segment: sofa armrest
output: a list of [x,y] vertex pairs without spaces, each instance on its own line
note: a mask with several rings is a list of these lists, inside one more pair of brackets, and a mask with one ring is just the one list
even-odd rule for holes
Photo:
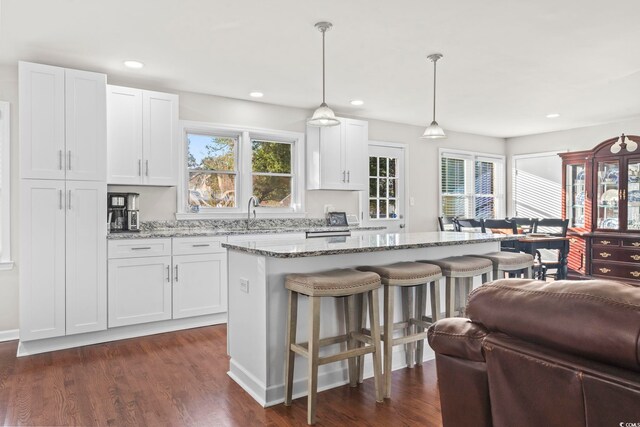
[[438,321],[431,326],[428,330],[428,341],[430,345],[436,353],[473,361],[484,362],[485,360],[482,348],[482,343],[488,332],[482,325],[471,322],[469,319],[459,318],[446,318]]

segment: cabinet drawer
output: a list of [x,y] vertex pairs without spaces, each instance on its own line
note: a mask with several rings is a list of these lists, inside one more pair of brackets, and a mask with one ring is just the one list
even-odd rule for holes
[[226,235],[225,237],[187,237],[173,238],[173,255],[189,255],[196,254],[219,253],[223,253],[227,250],[220,245],[227,241]]
[[619,278],[631,280],[640,280],[640,264],[619,264],[599,262],[593,262],[592,276],[604,277]]
[[593,260],[599,260],[618,261],[622,262],[637,263],[640,267],[640,251],[631,249],[611,248],[593,247]]
[[160,256],[171,256],[171,241],[170,237],[165,239],[137,239],[115,240],[110,240],[108,243],[108,259],[141,257]]
[[622,240],[622,246],[624,247],[635,248],[640,249],[640,239],[624,239],[626,240]]
[[593,245],[604,246],[618,246],[620,245],[620,241],[621,240],[612,238],[604,237],[593,238]]

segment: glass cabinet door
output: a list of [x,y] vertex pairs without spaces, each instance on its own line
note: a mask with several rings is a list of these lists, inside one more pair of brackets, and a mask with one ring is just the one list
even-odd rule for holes
[[631,230],[640,231],[640,158],[629,159],[627,166],[627,185],[626,192],[623,193],[623,198],[627,203],[627,230]]
[[597,187],[596,192],[597,208],[596,212],[597,216],[596,221],[597,228],[601,229],[616,230],[620,228],[619,220],[620,184],[619,179],[620,173],[619,166],[619,162],[615,160],[597,162]]
[[585,227],[585,209],[586,189],[585,185],[586,179],[586,168],[585,164],[568,164],[566,168],[565,197],[566,216],[569,221],[569,227]]

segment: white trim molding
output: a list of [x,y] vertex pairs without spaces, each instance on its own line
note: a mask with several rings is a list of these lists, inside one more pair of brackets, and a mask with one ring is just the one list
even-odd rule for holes
[[8,270],[12,269],[14,264],[11,258],[11,175],[10,162],[11,158],[10,105],[8,102],[0,101],[0,270]]
[[0,331],[0,342],[3,342],[17,340],[19,339],[19,329],[15,329],[13,330]]

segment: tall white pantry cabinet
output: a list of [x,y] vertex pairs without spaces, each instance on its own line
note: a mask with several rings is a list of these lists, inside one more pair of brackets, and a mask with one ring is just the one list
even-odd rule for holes
[[102,330],[107,328],[106,238],[106,75],[25,62],[19,62],[20,196],[20,340],[27,341]]

